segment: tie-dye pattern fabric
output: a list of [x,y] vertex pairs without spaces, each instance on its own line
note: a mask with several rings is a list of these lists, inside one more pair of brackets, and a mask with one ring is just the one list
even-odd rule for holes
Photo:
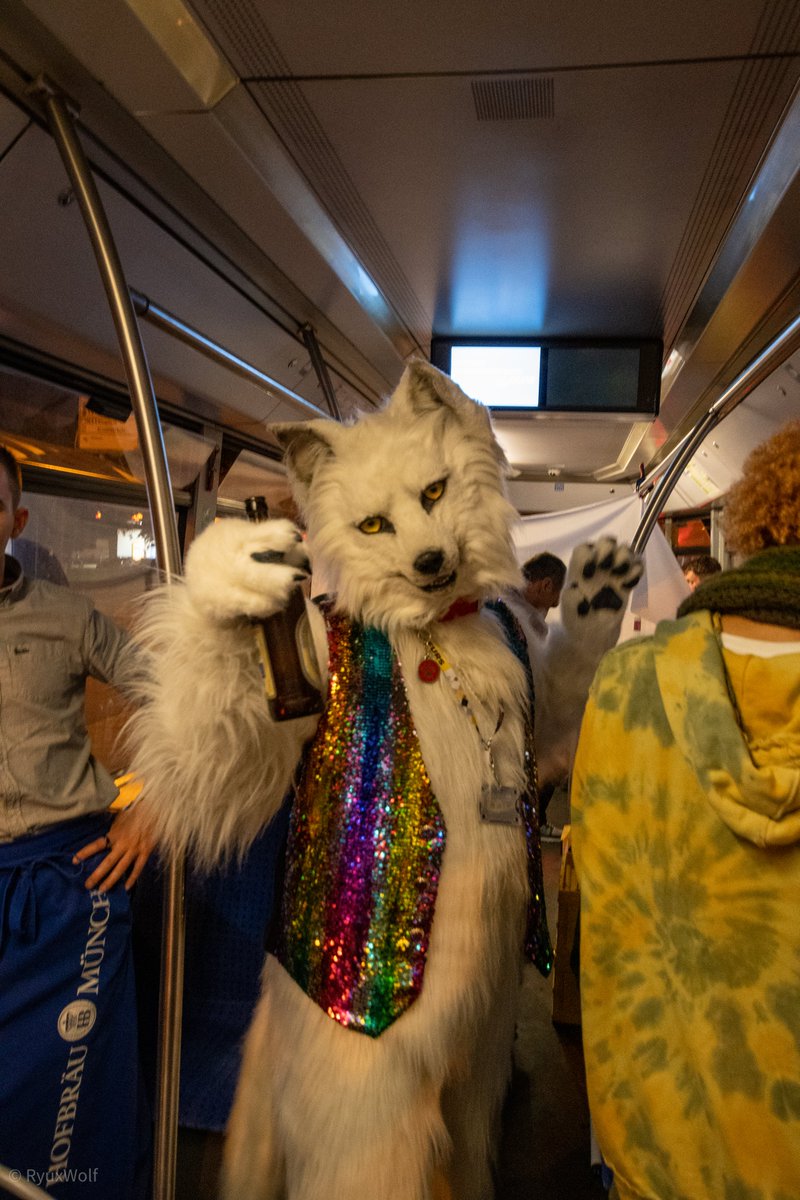
[[329,661],[328,703],[305,761],[291,818],[279,959],[295,981],[333,1019],[351,1029],[377,1037],[412,1004],[421,991],[445,840],[445,824],[422,759],[398,662],[385,634],[328,611]]
[[800,669],[800,653],[763,660],[722,651],[708,612],[660,625],[654,637],[627,643],[604,658],[593,685],[575,763],[572,802],[574,848],[581,889],[581,981],[584,1045],[591,1112],[604,1155],[615,1173],[619,1200],[796,1200],[800,1195]]

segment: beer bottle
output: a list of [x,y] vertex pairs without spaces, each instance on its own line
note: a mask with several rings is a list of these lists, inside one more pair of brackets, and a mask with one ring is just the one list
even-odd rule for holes
[[[269,710],[274,721],[285,721],[319,713],[322,709],[321,683],[303,591],[298,584],[292,591],[286,608],[266,618],[253,621]],[[264,496],[252,496],[244,502],[248,520],[259,522],[269,518],[268,508]]]

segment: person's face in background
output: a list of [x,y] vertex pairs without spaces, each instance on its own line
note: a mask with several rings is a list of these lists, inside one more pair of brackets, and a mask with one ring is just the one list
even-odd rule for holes
[[0,466],[0,560],[4,564],[5,552],[9,540],[19,536],[24,528],[28,518],[28,510],[19,505],[14,509],[12,487],[7,471]]
[[552,608],[557,607],[560,600],[561,588],[550,578],[546,577],[535,581],[527,582],[523,594],[530,605],[538,610],[544,615]]
[[685,578],[691,590],[694,591],[700,583],[701,579],[692,568],[688,568],[684,573]]

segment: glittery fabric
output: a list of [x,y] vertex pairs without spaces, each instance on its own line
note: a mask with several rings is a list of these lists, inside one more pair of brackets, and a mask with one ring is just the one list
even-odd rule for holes
[[534,745],[534,685],[524,632],[510,608],[500,600],[487,605],[500,619],[510,647],[523,665],[526,673],[530,701],[528,714],[525,721],[524,748],[527,785],[522,798],[522,808],[526,839],[529,895],[525,940],[525,952],[527,957],[545,977],[549,974],[553,964],[553,953],[547,923],[541,851],[538,786]]
[[385,634],[328,611],[329,681],[327,705],[306,758],[296,797],[289,837],[282,934],[277,956],[292,977],[327,1014],[342,1025],[378,1037],[420,994],[445,841],[445,824],[424,766],[399,666]]

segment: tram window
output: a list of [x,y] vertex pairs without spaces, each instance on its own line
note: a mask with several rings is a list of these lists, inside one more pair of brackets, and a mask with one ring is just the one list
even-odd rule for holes
[[[25,502],[31,514],[24,536],[10,545],[9,552],[20,559],[27,574],[82,591],[103,611],[124,627],[131,625],[138,598],[156,583],[157,571],[144,483],[144,472],[134,418],[121,421],[93,410],[90,394],[0,364],[0,443],[8,447],[22,465]],[[285,472],[278,462],[249,451],[241,451],[226,472],[219,489],[220,512],[239,513],[246,496],[264,494],[274,515],[295,517]],[[90,679],[87,691],[87,719],[95,754],[113,772],[124,771],[118,732],[126,715],[118,693]],[[205,467],[215,446],[199,433],[164,421],[162,429],[172,483],[178,505],[188,506],[190,488]]]
[[2,400],[0,423],[0,439],[16,455],[24,470],[32,467],[89,482],[105,481],[117,484],[142,484],[140,474],[128,464],[128,455],[137,451],[136,431],[131,425],[98,416],[89,410],[89,397],[44,380],[2,367],[0,371],[0,396]]
[[[26,574],[81,591],[120,625],[130,625],[136,599],[155,581],[149,514],[144,503],[144,492],[136,465],[137,442],[135,431],[119,421],[95,424],[92,413],[86,421],[86,396],[52,382],[0,366],[0,441],[15,455],[23,469],[24,502],[31,515],[23,536],[11,542],[8,551],[20,561]],[[125,715],[123,701],[114,690],[91,680],[87,689],[86,714],[94,752],[113,774],[124,767],[117,735]],[[104,489],[116,495],[113,504],[103,495]],[[128,492],[131,498],[119,503],[118,494]]]
[[10,552],[22,561],[26,573],[71,587],[88,595],[96,606],[116,620],[122,620],[130,598],[142,592],[155,569],[155,552],[148,512],[138,507],[89,499],[25,492],[24,502],[31,515],[23,536],[10,544]]
[[[26,492],[24,499],[31,516],[23,536],[9,543],[9,553],[20,561],[26,574],[56,582],[85,594],[94,605],[125,628],[131,625],[140,596],[155,585],[157,579],[149,513],[134,506]],[[126,770],[118,734],[128,712],[119,692],[94,680],[88,681],[86,703],[87,720],[94,753],[114,775]]]
[[[78,487],[81,481],[94,488],[103,484],[144,486],[144,470],[133,416],[121,421],[93,410],[91,395],[62,387],[55,383],[0,366],[0,441],[12,451],[22,464],[24,475],[28,467],[60,476],[60,485],[71,478]],[[201,435],[165,422],[162,429],[173,488],[184,489],[191,485],[206,462],[213,447]]]

